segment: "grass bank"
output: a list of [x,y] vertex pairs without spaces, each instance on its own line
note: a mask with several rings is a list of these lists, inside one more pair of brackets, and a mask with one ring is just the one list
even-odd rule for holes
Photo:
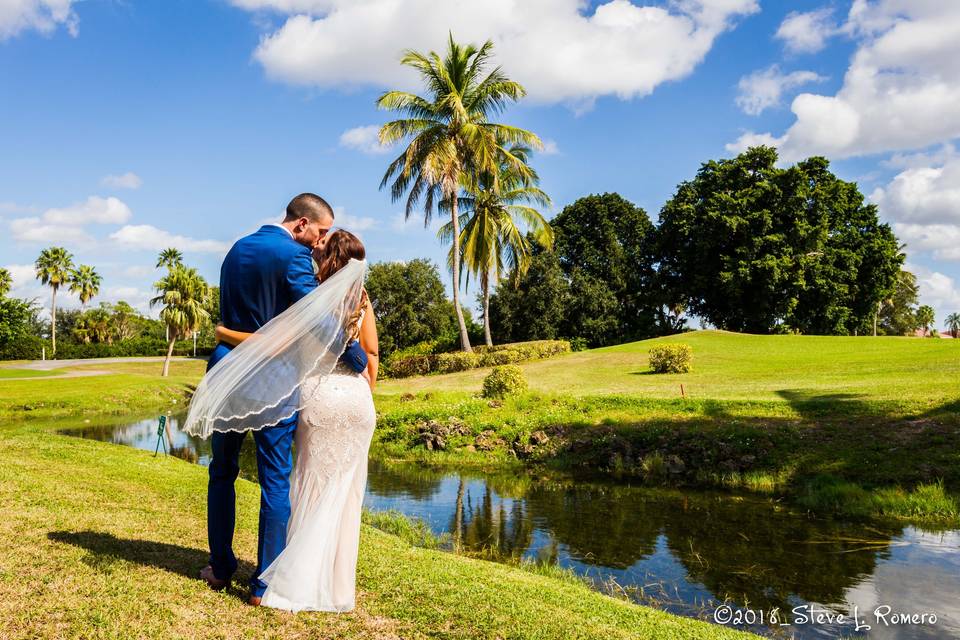
[[[375,435],[375,450],[387,457],[431,464],[530,465],[639,478],[658,484],[724,487],[787,495],[811,511],[852,516],[882,516],[960,524],[960,389],[954,382],[960,372],[960,342],[928,339],[759,336],[706,331],[578,353],[522,365],[532,390],[523,396],[496,403],[477,397],[485,370],[384,382],[378,394],[379,427]],[[684,342],[694,347],[694,372],[681,375],[653,375],[647,371],[646,349],[660,342]]]
[[[0,637],[87,638],[622,638],[734,638],[746,636],[721,627],[682,618],[600,595],[578,582],[412,546],[400,538],[363,526],[358,573],[358,608],[350,614],[292,614],[243,605],[239,583],[222,593],[212,592],[193,576],[206,561],[205,469],[173,458],[154,458],[144,451],[59,435],[33,421],[4,421],[0,427],[0,443],[6,463],[0,467],[0,498],[5,506],[0,532],[6,544],[0,574]],[[236,546],[241,560],[240,581],[250,574],[255,553],[258,488],[242,479],[238,484],[238,516]]]

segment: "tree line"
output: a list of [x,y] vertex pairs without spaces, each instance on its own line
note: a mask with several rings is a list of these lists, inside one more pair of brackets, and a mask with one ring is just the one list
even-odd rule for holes
[[[219,320],[219,288],[209,286],[195,268],[187,267],[179,250],[170,247],[159,254],[156,269],[165,268],[167,272],[153,285],[157,294],[150,302],[150,307],[160,307],[159,320],[145,316],[124,300],[113,304],[104,302],[95,308],[87,308],[90,301],[99,294],[102,279],[93,267],[85,265],[74,266],[72,253],[62,247],[50,247],[41,252],[34,265],[36,278],[51,289],[49,321],[43,319],[36,301],[7,297],[13,285],[9,270],[0,268],[0,359],[37,359],[45,351],[52,359],[58,355],[57,338],[59,333],[62,353],[65,346],[69,357],[88,357],[166,355],[161,375],[168,375],[169,363],[179,341],[199,338],[201,354],[213,348],[214,326]],[[62,286],[77,294],[81,302],[81,309],[57,310],[57,294]],[[158,344],[164,345],[158,355]],[[181,353],[189,348],[181,346]]]

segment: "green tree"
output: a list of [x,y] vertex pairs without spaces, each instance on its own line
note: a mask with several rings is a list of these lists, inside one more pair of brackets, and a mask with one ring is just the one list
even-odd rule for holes
[[32,323],[39,310],[34,302],[14,298],[0,297],[0,348],[31,335]]
[[456,326],[455,312],[451,303],[446,297],[437,267],[426,259],[415,259],[407,262],[384,262],[373,264],[369,269],[365,286],[376,317],[380,338],[380,352],[383,359],[392,352],[423,342],[436,340]]
[[878,303],[890,295],[904,257],[889,226],[878,221],[876,206],[867,203],[855,184],[840,180],[830,172],[827,160],[815,156],[788,168],[776,167],[777,151],[768,147],[753,147],[735,158],[704,163],[694,179],[680,184],[661,212],[659,229],[659,275],[672,300],[719,328],[757,333],[792,331],[815,334],[849,334],[869,331]]
[[8,269],[4,268],[0,268],[0,298],[5,297],[11,290],[13,285],[12,281],[12,277]]
[[91,298],[98,295],[102,281],[101,277],[94,268],[88,265],[81,265],[73,270],[70,275],[69,290],[73,293],[77,294],[84,309]]
[[[539,178],[533,170],[519,172],[511,162],[501,161],[495,177],[488,174],[468,175],[463,188],[465,195],[460,198],[460,227],[461,268],[479,277],[481,288],[481,304],[483,311],[485,343],[489,346],[493,345],[490,324],[490,287],[491,277],[500,282],[509,271],[515,283],[529,268],[534,243],[546,249],[552,247],[553,235],[551,227],[536,206],[550,206],[550,199],[537,185]],[[514,146],[509,150],[513,156],[527,162],[531,152],[529,148]],[[443,241],[450,242],[455,231],[451,221],[443,226],[438,234]],[[448,259],[453,269],[453,248]]]
[[946,327],[953,338],[957,338],[960,337],[960,313],[955,312],[948,315],[946,319]]
[[178,249],[172,248],[168,248],[161,251],[156,264],[156,268],[166,267],[169,271],[175,267],[183,265],[183,255]]
[[929,332],[930,326],[934,324],[935,320],[935,313],[933,308],[928,305],[921,305],[917,310],[915,316],[918,327],[922,329],[925,335]]
[[496,340],[500,342],[513,342],[546,339],[556,339],[566,336],[567,317],[573,295],[570,285],[561,267],[556,252],[538,249],[534,244],[533,253],[528,270],[516,282],[512,277],[499,282],[490,302],[491,322]]
[[121,300],[111,307],[110,322],[113,334],[118,341],[123,341],[134,337],[139,334],[138,327],[139,321],[142,319],[139,313],[128,303]]
[[882,305],[879,317],[880,325],[883,333],[889,335],[905,335],[913,333],[918,327],[915,308],[919,299],[919,288],[915,275],[902,269],[897,277],[893,291]]
[[376,101],[379,108],[400,113],[403,117],[383,125],[379,133],[380,144],[389,145],[409,139],[407,147],[388,167],[381,182],[381,189],[392,181],[390,188],[392,199],[397,202],[407,194],[405,214],[408,218],[422,200],[425,224],[429,224],[435,205],[445,200],[450,203],[453,249],[453,300],[460,332],[461,349],[472,351],[460,301],[460,233],[457,195],[466,175],[495,174],[502,159],[524,172],[525,163],[511,154],[504,144],[523,144],[540,148],[542,144],[537,136],[526,130],[490,121],[491,117],[501,112],[507,103],[519,100],[525,93],[522,86],[506,77],[499,67],[486,73],[494,45],[489,41],[479,48],[457,44],[451,33],[444,58],[435,52],[424,54],[409,50],[402,56],[401,63],[417,71],[428,92],[429,98],[402,91],[388,91]]
[[35,263],[36,278],[44,285],[51,286],[51,332],[52,350],[51,357],[56,357],[56,295],[60,286],[69,283],[73,265],[72,256],[67,250],[61,247],[51,247],[43,250]]
[[565,334],[570,337],[585,337],[593,347],[645,338],[658,333],[657,314],[660,304],[658,297],[655,266],[656,231],[646,212],[615,192],[581,198],[564,208],[551,222],[555,235],[554,247],[565,275],[572,284],[572,295]]
[[154,288],[160,294],[150,301],[151,306],[163,304],[159,317],[169,330],[168,349],[163,365],[162,376],[168,376],[169,366],[176,340],[181,338],[185,338],[200,328],[209,315],[205,307],[209,294],[209,287],[196,269],[174,264],[163,278],[154,284]]

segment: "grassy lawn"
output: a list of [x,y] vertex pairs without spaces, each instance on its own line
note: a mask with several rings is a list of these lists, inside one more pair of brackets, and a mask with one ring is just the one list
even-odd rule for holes
[[66,372],[62,369],[42,370],[37,370],[13,368],[0,368],[0,380],[11,378],[33,378],[57,376]]
[[64,380],[43,377],[29,380],[8,380],[0,382],[0,424],[9,419],[72,418],[87,415],[132,413],[155,407],[184,406],[205,369],[205,362],[198,360],[176,360],[171,363],[170,377],[164,378],[159,377],[162,361],[150,362],[100,363],[71,367],[59,371],[86,370],[93,369],[109,371],[109,375],[72,378]]
[[[960,399],[960,340],[886,337],[757,336],[717,331],[701,331],[570,354],[522,365],[532,390],[544,394],[559,393],[584,397],[619,395],[659,399],[680,398],[683,383],[685,396],[694,399],[733,400],[772,404],[767,411],[789,413],[796,399],[823,399],[839,409],[853,402],[887,411],[891,406],[910,411],[925,410]],[[386,381],[378,388],[381,395],[444,391],[478,391],[488,370],[475,370],[453,374]],[[665,342],[682,342],[693,346],[694,368],[689,374],[655,375],[648,372],[646,352],[652,345]]]
[[[173,458],[156,457],[139,450],[54,434],[34,421],[0,422],[0,446],[5,454],[0,468],[0,500],[5,504],[0,533],[5,542],[0,574],[0,638],[329,638],[725,638],[746,637],[728,629],[678,617],[604,596],[579,583],[507,566],[410,546],[400,538],[363,526],[358,573],[358,608],[350,614],[293,614],[245,606],[240,581],[224,593],[215,593],[194,577],[206,560],[205,469]],[[258,488],[243,479],[238,482],[238,516],[236,546],[242,563],[237,580],[245,581],[255,557]],[[135,383],[122,375],[99,379],[105,393],[116,394],[115,386],[133,390]]]

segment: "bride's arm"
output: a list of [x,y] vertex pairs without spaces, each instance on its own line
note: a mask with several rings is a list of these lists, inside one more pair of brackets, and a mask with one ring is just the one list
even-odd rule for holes
[[233,346],[236,346],[254,334],[245,332],[231,330],[222,325],[218,325],[215,332],[217,341],[224,342]]
[[367,299],[363,321],[360,327],[360,335],[359,340],[361,346],[366,353],[368,358],[368,364],[365,372],[372,391],[375,389],[379,367],[378,342],[378,338],[375,315],[371,303]]

